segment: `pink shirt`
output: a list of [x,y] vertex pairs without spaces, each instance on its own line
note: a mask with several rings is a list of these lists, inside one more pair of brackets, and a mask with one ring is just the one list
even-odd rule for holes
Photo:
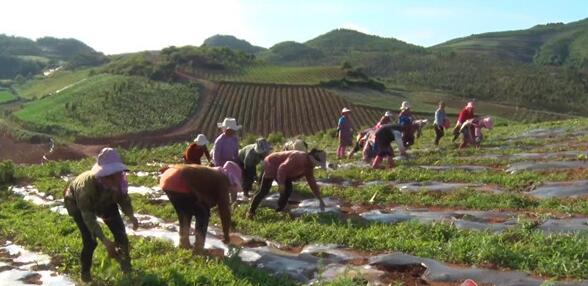
[[314,177],[314,166],[307,153],[300,151],[284,151],[270,154],[264,159],[264,177],[270,179],[275,179],[280,184],[284,184],[288,179],[295,180],[302,177],[306,177],[309,187],[314,190],[318,190],[318,186]]

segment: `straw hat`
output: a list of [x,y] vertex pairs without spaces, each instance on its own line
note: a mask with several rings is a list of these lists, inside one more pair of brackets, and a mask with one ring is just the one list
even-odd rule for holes
[[344,107],[341,112],[342,114],[351,112],[351,110],[349,108],[345,107]]
[[401,105],[401,109],[400,107],[401,110],[410,109],[411,107],[410,103],[407,101],[403,101]]
[[230,129],[236,131],[240,130],[242,127],[242,126],[237,124],[237,122],[235,118],[226,118],[222,121],[224,122],[217,123],[218,128],[226,129]]
[[122,171],[128,171],[127,166],[123,162],[120,156],[116,150],[112,148],[103,148],[97,157],[97,161],[92,168],[91,171],[97,178],[109,176]]
[[194,139],[194,143],[195,143],[200,146],[208,145],[210,143],[206,136],[204,134],[200,134]]
[[254,149],[255,152],[259,154],[264,154],[269,152],[272,150],[272,146],[271,145],[266,139],[262,138],[258,138],[256,141]]

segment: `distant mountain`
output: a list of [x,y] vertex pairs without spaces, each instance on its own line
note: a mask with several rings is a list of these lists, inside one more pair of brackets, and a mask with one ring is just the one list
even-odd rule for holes
[[98,65],[105,63],[107,60],[103,54],[96,51],[87,45],[80,41],[75,39],[61,39],[50,37],[46,37],[40,38],[35,41],[22,37],[11,36],[0,34],[0,78],[13,78],[18,75],[26,76],[38,74],[43,69],[60,65],[65,65],[72,67]]
[[260,58],[274,64],[303,65],[315,65],[319,64],[328,65],[338,65],[344,61],[359,62],[357,59],[359,58],[393,54],[414,54],[427,53],[425,48],[403,42],[393,38],[385,38],[346,29],[336,29],[304,43],[288,42],[283,42],[272,47],[266,52],[260,54]]
[[252,45],[252,44],[245,40],[239,39],[233,36],[229,35],[216,35],[206,39],[203,43],[203,45],[214,47],[225,47],[236,50],[251,54],[255,54],[266,50],[265,48],[257,46]]
[[512,31],[479,34],[452,40],[433,47],[433,49],[446,49],[461,53],[481,55],[527,63],[531,63],[555,65],[570,65],[579,67],[588,65],[588,19],[566,24],[560,23],[555,23],[543,25],[538,25],[529,29]]

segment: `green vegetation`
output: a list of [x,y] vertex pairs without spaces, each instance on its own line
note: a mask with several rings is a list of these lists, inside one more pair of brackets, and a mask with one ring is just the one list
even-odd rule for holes
[[14,78],[18,75],[31,77],[39,73],[44,69],[58,66],[66,62],[69,67],[93,66],[104,64],[107,60],[103,54],[95,51],[90,47],[79,41],[74,39],[59,39],[51,37],[46,37],[40,38],[35,41],[26,38],[9,36],[0,33],[0,78]]
[[184,70],[190,70],[195,68],[199,68],[219,72],[237,72],[241,71],[246,67],[254,63],[254,56],[227,48],[196,47],[188,46],[178,48],[173,46],[164,49],[159,53],[155,53],[146,52],[122,56],[114,60],[104,68],[105,72],[117,74],[142,76],[157,80],[171,81],[177,78],[175,73],[177,69]]
[[94,76],[55,95],[38,100],[28,104],[21,110],[15,113],[16,118],[32,129],[50,134],[75,135],[90,137],[110,136],[161,129],[178,125],[194,112],[198,95],[197,89],[184,85],[155,82],[143,78],[106,74]]
[[11,90],[3,89],[0,88],[0,104],[9,102],[13,101],[17,99],[14,95]]
[[240,51],[251,54],[254,54],[265,50],[265,48],[260,47],[251,45],[248,41],[242,40],[230,35],[216,35],[206,39],[203,43],[204,46],[215,47],[224,47]]
[[[131,237],[133,266],[136,271],[130,276],[121,275],[117,263],[107,257],[103,247],[98,247],[94,255],[93,275],[95,282],[99,285],[167,285],[171,283],[177,285],[294,285],[290,281],[279,277],[273,277],[266,273],[241,263],[237,257],[222,259],[192,255],[190,251],[178,249],[169,243],[162,241]],[[14,241],[27,247],[36,249],[57,258],[53,260],[58,268],[72,277],[79,278],[79,253],[81,249],[81,238],[73,220],[66,216],[62,216],[39,207],[35,207],[18,199],[6,195],[3,189],[0,193],[0,237],[5,238],[9,237]]]
[[197,77],[204,78],[211,80],[233,82],[261,83],[276,84],[303,85],[317,85],[323,82],[342,79],[345,77],[345,71],[338,67],[323,67],[319,66],[311,67],[286,67],[263,65],[256,65],[251,67],[247,68],[240,72],[232,73],[218,72],[197,68],[188,71]]
[[89,77],[90,71],[91,70],[85,69],[73,71],[69,70],[60,70],[47,77],[39,77],[29,81],[17,87],[17,91],[22,98],[29,99],[38,99],[48,95],[55,94],[73,86],[74,85]]
[[578,67],[584,67],[588,61],[588,49],[586,43],[588,39],[588,19],[566,24],[558,23],[539,25],[527,30],[487,33],[452,40],[434,47],[438,49],[450,49],[459,53],[479,54],[496,58],[506,58],[521,62],[554,65],[566,65]]

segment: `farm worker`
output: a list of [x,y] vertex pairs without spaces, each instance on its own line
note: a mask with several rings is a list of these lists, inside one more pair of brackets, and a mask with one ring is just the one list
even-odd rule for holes
[[[97,245],[97,239],[103,243],[109,256],[116,259],[120,265],[123,272],[127,273],[131,272],[131,261],[129,253],[129,243],[126,233],[124,224],[119,211],[118,205],[124,214],[132,221],[134,231],[138,228],[138,220],[135,218],[130,198],[128,194],[128,183],[126,175],[128,168],[124,165],[120,156],[114,148],[103,148],[99,154],[96,162],[92,169],[77,176],[68,186],[65,190],[64,203],[69,215],[72,216],[81,234],[83,246],[81,253],[81,277],[84,282],[92,281],[91,270],[93,253]],[[113,242],[104,235],[97,219],[99,215],[115,237]]]
[[413,124],[416,119],[412,113],[410,103],[407,101],[403,101],[400,108],[399,119],[399,125],[401,129],[402,133],[402,140],[406,147],[410,146],[414,144],[414,133]]
[[461,126],[465,121],[472,119],[475,117],[474,112],[474,103],[475,102],[471,101],[467,103],[467,104],[462,110],[459,114],[456,124],[456,125],[453,131],[454,136],[453,141],[454,141],[459,137]]
[[253,182],[256,180],[257,176],[256,172],[257,166],[267,155],[271,152],[272,148],[271,144],[264,138],[258,138],[255,143],[246,146],[239,150],[239,158],[242,165],[243,171],[243,191],[245,196],[249,197],[249,194],[252,189]]
[[239,160],[238,154],[239,148],[239,139],[235,132],[241,129],[241,127],[234,118],[225,118],[222,123],[217,123],[217,126],[222,129],[223,133],[217,137],[214,144],[213,159],[215,166],[223,166],[228,161],[232,161],[238,164]]
[[209,142],[207,138],[204,134],[199,134],[194,140],[194,142],[189,145],[185,151],[183,155],[184,163],[189,164],[195,164],[200,165],[202,156],[205,156],[210,164],[212,162],[210,154],[207,148]]
[[359,133],[356,138],[356,142],[354,147],[347,158],[352,159],[354,154],[363,149],[369,137],[369,131],[372,130],[371,127],[370,129],[366,129],[360,132]]
[[479,148],[480,144],[483,139],[483,135],[481,131],[482,128],[491,129],[493,128],[493,121],[491,117],[481,118],[477,117],[466,121],[462,125],[460,131],[463,135],[462,142],[459,147],[461,149],[465,148],[468,144],[472,144]]
[[351,121],[349,117],[350,116],[351,110],[347,108],[343,108],[341,112],[341,116],[338,121],[338,125],[337,129],[339,140],[339,146],[337,150],[337,157],[340,159],[344,158],[346,154],[346,148],[353,145],[352,139],[353,130],[353,126]]
[[435,113],[434,128],[436,136],[435,138],[434,145],[438,145],[440,140],[444,135],[444,130],[449,127],[449,121],[446,115],[445,108],[445,103],[442,101],[440,101],[438,107],[438,108]]
[[380,165],[384,158],[388,157],[388,168],[392,168],[395,166],[393,156],[394,158],[393,150],[391,146],[392,141],[395,141],[397,144],[401,154],[405,156],[405,147],[402,138],[401,127],[397,125],[388,124],[380,127],[375,133],[375,142],[376,155],[372,163],[372,168],[377,169],[381,168]]
[[308,145],[304,140],[300,139],[293,139],[295,140],[290,140],[284,144],[283,151],[288,151],[295,150],[305,152],[309,151],[308,150]]
[[393,115],[390,111],[386,111],[385,113],[378,122],[375,126],[376,129],[382,126],[383,125],[392,123],[392,119]]
[[321,150],[313,149],[308,153],[297,151],[284,151],[271,154],[264,159],[264,173],[262,179],[260,190],[253,199],[248,214],[248,218],[253,218],[260,203],[268,194],[274,180],[278,182],[280,196],[278,202],[278,207],[276,211],[283,211],[293,190],[292,182],[304,176],[312,192],[319,201],[321,210],[324,210],[325,205],[321,196],[319,187],[314,176],[314,169],[319,166],[326,170],[326,153]]
[[160,188],[165,192],[177,213],[180,226],[179,234],[181,247],[190,249],[189,232],[193,215],[196,220],[195,242],[193,249],[195,253],[201,253],[204,247],[210,215],[211,208],[218,205],[218,212],[222,225],[224,242],[228,243],[230,239],[229,234],[231,221],[230,196],[239,191],[241,183],[241,170],[236,163],[229,161],[221,168],[217,167],[213,168],[196,165],[175,165],[163,170],[160,180]]

